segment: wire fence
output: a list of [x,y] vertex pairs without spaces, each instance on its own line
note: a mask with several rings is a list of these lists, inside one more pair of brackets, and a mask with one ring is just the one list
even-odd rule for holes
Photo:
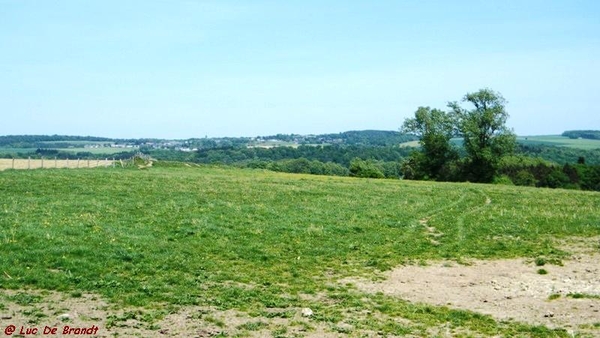
[[120,167],[130,165],[133,163],[133,158],[124,161],[120,160],[110,159],[107,158],[103,160],[99,159],[56,159],[58,158],[48,159],[44,158],[38,159],[33,159],[30,158],[26,159],[0,159],[0,170],[13,169],[40,169],[69,168],[73,169],[82,168],[111,167],[119,166]]
[[68,168],[72,169],[87,168],[110,167],[121,167],[119,168],[131,167],[146,168],[152,166],[153,159],[149,156],[140,152],[129,159],[125,159],[105,158],[104,160],[100,159],[58,159],[57,157],[48,159],[43,157],[33,159],[30,157],[26,159],[0,159],[0,171],[8,169],[51,169]]

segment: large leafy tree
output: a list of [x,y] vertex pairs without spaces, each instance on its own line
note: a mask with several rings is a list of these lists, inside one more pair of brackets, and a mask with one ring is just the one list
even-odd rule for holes
[[413,134],[420,138],[421,152],[414,152],[405,163],[403,172],[406,178],[417,179],[439,179],[444,177],[446,166],[449,162],[458,158],[457,152],[450,142],[455,133],[455,121],[452,115],[438,109],[432,109],[429,107],[419,107],[415,113],[414,118],[410,118],[405,121],[402,128],[402,132]]
[[466,110],[457,102],[450,102],[451,114],[455,116],[459,133],[464,137],[464,148],[468,155],[466,165],[466,178],[472,181],[481,182],[491,182],[496,174],[499,161],[502,157],[513,153],[516,146],[516,135],[505,125],[509,116],[505,109],[506,101],[501,94],[488,89],[482,89],[476,92],[466,94],[462,101],[470,104],[474,107]]

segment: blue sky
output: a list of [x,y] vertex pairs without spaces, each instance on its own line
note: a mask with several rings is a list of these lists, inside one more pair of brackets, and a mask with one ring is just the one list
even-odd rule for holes
[[509,124],[518,135],[557,134],[567,129],[600,129],[600,2],[594,1],[212,1],[60,1],[0,0],[0,134],[56,134],[125,137],[183,138],[212,136],[254,136],[281,133],[315,134],[367,129],[395,130],[420,106],[444,108],[448,101],[460,100],[465,94],[486,87],[501,92],[508,101]]

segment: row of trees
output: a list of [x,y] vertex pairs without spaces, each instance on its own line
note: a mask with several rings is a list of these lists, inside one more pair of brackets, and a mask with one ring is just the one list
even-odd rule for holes
[[572,164],[566,163],[562,166],[552,162],[546,161],[540,158],[535,158],[519,155],[513,156],[506,156],[500,161],[498,175],[494,178],[494,183],[505,184],[512,184],[524,186],[593,190],[600,191],[600,165],[593,166],[585,164],[585,160],[581,158],[578,164]]
[[[421,147],[420,151],[413,152],[403,166],[404,177],[410,179],[423,179],[482,182],[492,182],[498,171],[501,158],[514,153],[516,146],[516,136],[506,125],[508,114],[505,109],[506,101],[501,94],[488,89],[482,89],[474,93],[469,93],[464,96],[461,103],[468,103],[471,107],[465,108],[458,102],[449,102],[448,111],[427,107],[419,107],[415,113],[415,117],[406,120],[403,125],[402,131],[419,136]],[[459,157],[458,149],[450,142],[453,137],[462,137],[464,150],[466,154],[464,158]]]
[[572,139],[576,139],[580,138],[585,139],[591,139],[600,140],[600,131],[596,130],[573,130],[571,131],[566,131],[562,133],[562,136],[568,137]]
[[280,172],[313,174],[318,175],[343,176],[349,176],[365,178],[392,178],[399,179],[402,175],[400,162],[396,161],[378,161],[370,159],[365,160],[358,158],[354,158],[347,167],[337,163],[331,162],[322,162],[318,160],[310,160],[303,157],[296,159],[289,159],[273,161],[254,160],[236,163],[236,166],[245,168],[264,169]]
[[538,157],[551,162],[563,164],[568,163],[574,164],[575,163],[582,163],[590,165],[600,165],[600,149],[579,149],[567,147],[563,147],[544,145],[528,145],[518,144],[517,153],[525,156],[534,157]]
[[[348,168],[353,159],[357,158],[388,162],[399,162],[404,158],[410,154],[411,149],[405,147],[393,146],[384,146],[378,147],[374,146],[342,145],[329,145],[325,146],[312,146],[286,147],[262,148],[232,147],[228,147],[209,149],[199,149],[195,156],[194,161],[198,163],[212,163],[233,164],[256,160],[271,162],[284,160],[305,158],[311,161],[316,160],[324,163],[331,162],[338,164]],[[149,152],[154,156],[154,151]]]

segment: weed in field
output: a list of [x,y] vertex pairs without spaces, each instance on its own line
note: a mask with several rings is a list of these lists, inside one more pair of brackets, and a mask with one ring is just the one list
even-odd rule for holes
[[32,307],[21,311],[22,315],[23,315],[28,318],[28,323],[35,324],[37,324],[41,321],[39,320],[48,316],[41,310],[42,309],[36,307]]
[[242,324],[237,327],[237,329],[242,330],[253,331],[257,331],[262,329],[268,327],[268,324],[264,322],[260,321],[256,321],[258,322],[250,322]]
[[567,294],[567,297],[575,299],[600,299],[600,295],[598,294],[577,293],[576,293],[571,293]]
[[15,303],[19,305],[29,306],[38,303],[42,300],[42,296],[33,295],[21,292],[18,293],[12,296],[7,296],[6,299]]
[[209,316],[204,317],[204,321],[208,323],[211,323],[217,326],[218,327],[222,328],[226,326],[224,321],[223,323],[223,321],[212,316],[208,315]]

